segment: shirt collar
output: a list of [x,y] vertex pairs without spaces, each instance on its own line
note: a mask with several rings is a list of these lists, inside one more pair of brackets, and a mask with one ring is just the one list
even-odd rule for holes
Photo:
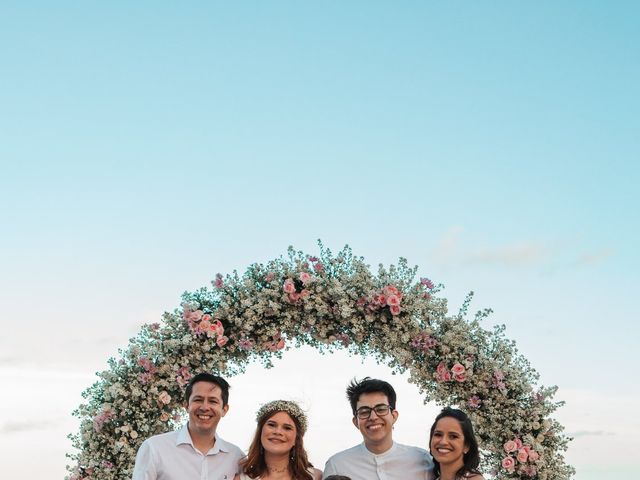
[[[176,440],[176,445],[186,444],[190,445],[195,449],[193,442],[188,429],[188,423],[183,425],[179,431]],[[231,451],[230,444],[224,440],[216,433],[214,447],[207,454],[215,454],[221,452],[225,452],[227,453]]]
[[366,446],[364,442],[360,444],[363,451],[367,453],[369,455],[373,457],[378,457],[383,456],[389,454],[396,449],[396,443],[394,440],[391,447],[387,450],[386,451],[379,454],[376,454],[370,451]]

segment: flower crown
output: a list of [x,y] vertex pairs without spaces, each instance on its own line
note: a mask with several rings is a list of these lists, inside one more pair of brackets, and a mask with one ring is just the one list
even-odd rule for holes
[[263,418],[277,412],[287,412],[291,417],[296,419],[300,426],[302,435],[306,432],[308,422],[306,415],[299,405],[292,401],[282,400],[275,400],[262,405],[256,414],[256,420],[259,422]]

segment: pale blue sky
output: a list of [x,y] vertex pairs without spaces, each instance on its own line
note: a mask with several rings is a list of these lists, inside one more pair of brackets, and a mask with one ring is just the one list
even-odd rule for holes
[[[640,70],[639,5],[635,2],[367,2],[192,2],[178,5],[172,2],[3,2],[0,7],[0,276],[2,322],[9,334],[0,339],[0,370],[47,369],[88,378],[143,324],[178,305],[181,292],[205,285],[214,276],[283,254],[289,244],[313,253],[317,237],[334,250],[348,243],[372,264],[395,262],[400,255],[420,266],[420,273],[446,285],[445,294],[455,311],[469,289],[477,291],[475,306],[496,309],[488,324],[501,322],[542,376],[542,381],[588,397],[616,399],[622,405],[638,394],[634,353],[640,332],[634,300],[639,287],[638,217]],[[568,404],[569,430],[623,435],[593,420],[583,407]],[[576,457],[583,473],[610,466],[606,461]],[[10,442],[13,430],[0,417],[1,434]],[[76,390],[66,401],[80,402]]]

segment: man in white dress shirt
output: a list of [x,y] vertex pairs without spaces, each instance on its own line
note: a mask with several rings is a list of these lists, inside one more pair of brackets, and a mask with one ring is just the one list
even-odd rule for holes
[[393,440],[393,426],[399,417],[396,408],[396,392],[388,382],[367,377],[359,381],[354,379],[347,388],[347,394],[353,414],[352,422],[362,435],[363,443],[338,453],[329,458],[325,466],[323,478],[333,475],[343,475],[355,480],[432,480],[433,460],[426,450],[416,447],[399,444]]
[[200,373],[192,378],[186,389],[184,404],[189,416],[188,424],[176,431],[154,436],[144,441],[137,453],[132,480],[232,480],[238,471],[239,461],[244,455],[238,447],[225,441],[217,435],[216,430],[220,419],[226,415],[228,408],[229,384],[221,377],[205,373]]

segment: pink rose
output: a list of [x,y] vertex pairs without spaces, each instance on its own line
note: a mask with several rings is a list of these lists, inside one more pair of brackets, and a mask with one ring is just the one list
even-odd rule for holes
[[161,416],[160,414],[160,419],[162,422],[166,422],[168,421],[170,417],[168,413],[164,412],[162,412]]
[[527,465],[523,467],[523,471],[526,475],[530,477],[534,477],[536,475],[537,471],[536,467],[532,465]]
[[171,400],[171,396],[165,391],[163,391],[159,394],[158,399],[162,404],[167,405],[169,404]]
[[228,337],[226,336],[218,336],[216,341],[216,345],[217,343],[218,347],[222,347],[227,344],[228,341]]
[[387,296],[386,301],[387,305],[392,306],[397,306],[400,304],[400,300],[397,295],[392,294]]
[[314,270],[318,273],[323,273],[324,271],[324,267],[322,263],[319,262],[314,265]]
[[396,305],[393,305],[389,307],[389,308],[392,315],[399,315],[401,311],[401,309],[400,307]]
[[445,362],[440,362],[437,367],[436,372],[441,376],[448,372],[447,366],[443,363]]
[[461,375],[465,373],[465,367],[461,364],[456,362],[451,369],[451,372],[455,375]]
[[300,282],[301,280],[303,284],[306,284],[312,280],[312,278],[310,274],[306,272],[302,272],[299,276]]
[[210,322],[211,318],[211,315],[209,314],[204,314],[202,317],[202,321],[205,321]]
[[211,324],[207,321],[203,320],[197,325],[196,329],[198,333],[208,333],[211,327]]
[[290,294],[295,292],[295,287],[294,283],[292,279],[288,278],[289,279],[286,279],[283,285],[283,288],[284,292]]
[[299,293],[294,291],[288,295],[288,298],[291,303],[293,303],[297,302],[300,298],[301,294]]
[[308,290],[304,289],[300,292],[300,298],[304,298],[303,299],[309,296],[310,294],[310,292]]
[[515,467],[515,461],[512,457],[508,456],[502,459],[502,467],[506,470],[511,473],[514,471]]
[[391,295],[400,296],[400,292],[399,291],[395,286],[391,285],[386,285],[388,286],[384,287],[383,292],[385,295]]
[[270,272],[266,275],[265,280],[266,282],[270,282],[274,280],[275,276],[276,275],[272,272]]
[[517,454],[517,460],[521,463],[526,463],[528,458],[528,454],[526,450],[524,449],[520,449]]
[[214,286],[219,289],[223,288],[224,284],[222,275],[218,273],[214,281]]
[[517,450],[521,450],[519,449],[523,448],[523,444],[521,440],[515,436],[514,441],[516,444],[516,445]]
[[453,375],[454,380],[458,382],[462,382],[466,381],[466,374],[464,373],[460,374]]
[[504,445],[504,449],[506,453],[510,453],[515,451],[519,448],[517,448],[517,444],[512,440],[508,440]]
[[224,328],[220,320],[216,320],[211,324],[211,329],[219,336],[224,334]]
[[386,304],[386,297],[382,294],[376,294],[374,298],[375,303],[382,306]]
[[538,453],[534,450],[530,450],[528,453],[528,457],[529,461],[533,462],[537,461],[540,457]]
[[276,345],[276,349],[279,350],[283,349],[285,346],[285,341],[284,339],[280,339]]

